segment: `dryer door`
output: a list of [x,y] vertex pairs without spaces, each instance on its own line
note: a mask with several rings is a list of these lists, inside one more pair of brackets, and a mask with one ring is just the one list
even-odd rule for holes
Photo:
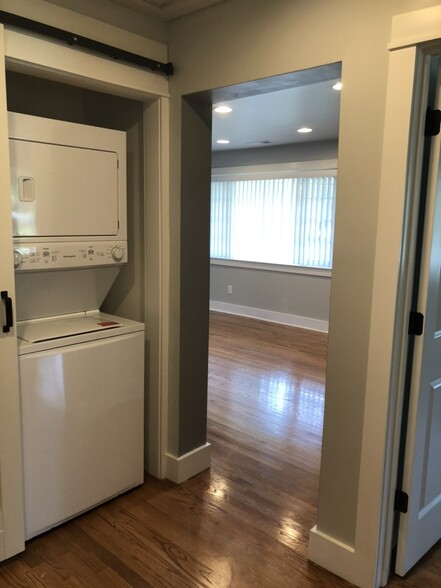
[[10,138],[11,186],[13,209],[13,231],[15,237],[57,237],[112,236],[118,235],[118,158],[115,152]]

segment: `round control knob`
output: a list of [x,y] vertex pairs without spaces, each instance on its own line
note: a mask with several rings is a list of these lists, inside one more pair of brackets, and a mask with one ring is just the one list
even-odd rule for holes
[[124,256],[124,250],[120,246],[116,246],[112,248],[111,253],[113,259],[118,262],[122,260]]
[[23,260],[22,254],[19,251],[15,250],[14,251],[14,267],[15,269],[19,268]]

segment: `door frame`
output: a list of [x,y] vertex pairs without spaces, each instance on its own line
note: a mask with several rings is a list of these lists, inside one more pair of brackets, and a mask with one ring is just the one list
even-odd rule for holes
[[[389,576],[392,550],[394,515],[394,502],[397,478],[408,346],[408,323],[413,283],[424,134],[424,124],[429,84],[431,56],[441,54],[441,6],[437,6],[393,17],[387,94],[374,279],[366,398],[361,461],[357,523],[368,529],[366,540],[377,538],[377,557],[374,586],[385,585]],[[372,493],[373,486],[378,489],[378,494]]]
[[[13,265],[12,233],[9,168],[8,126],[6,100],[6,84],[4,66],[4,30],[0,24],[0,58],[2,65],[0,72],[0,215],[1,222],[0,235],[1,260],[0,269],[0,287],[7,292],[13,306],[13,327],[7,332],[0,332],[0,561],[10,557],[24,549],[24,508],[21,488],[23,487],[21,422],[20,407],[15,306],[15,283]],[[1,327],[4,326],[5,312],[0,307]],[[1,300],[0,305],[5,305]]]
[[387,48],[390,53],[385,115],[374,272],[365,402],[354,545],[348,546],[314,527],[311,531],[309,545],[310,559],[322,567],[364,588],[375,588],[386,585],[390,570],[395,493],[398,465],[407,347],[408,312],[412,282],[420,176],[422,160],[422,146],[417,139],[423,123],[429,77],[429,56],[441,53],[441,5],[398,15],[392,18],[391,40]]
[[[142,102],[144,107],[143,121],[144,149],[144,225],[145,231],[144,246],[145,264],[149,269],[149,276],[144,279],[144,304],[146,324],[146,391],[147,408],[145,469],[155,477],[162,478],[166,475],[168,412],[170,313],[169,286],[169,268],[170,234],[168,214],[169,206],[169,84],[167,78],[151,72],[52,41],[15,30],[4,28],[5,46],[4,64],[6,69],[46,79],[69,84],[113,95],[126,97]],[[123,44],[145,43],[147,51],[149,41],[119,28],[120,37],[117,41]],[[161,46],[165,57],[167,49],[165,45]]]

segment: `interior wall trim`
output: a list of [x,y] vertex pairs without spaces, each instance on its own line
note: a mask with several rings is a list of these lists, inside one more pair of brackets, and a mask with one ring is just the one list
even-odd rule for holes
[[167,453],[166,458],[166,478],[177,484],[179,484],[194,476],[210,467],[211,453],[211,443],[205,443],[205,444],[180,457],[177,457]]
[[[354,557],[355,551],[353,547],[345,544],[326,534],[321,532],[315,526],[310,530],[309,547],[309,559],[318,565],[340,576],[349,581],[358,585],[360,580],[359,571]],[[344,569],[344,574],[341,573]]]
[[242,316],[301,328],[328,333],[329,327],[329,322],[323,320],[306,317],[251,307],[238,305],[211,300],[210,303],[210,310],[238,315]]

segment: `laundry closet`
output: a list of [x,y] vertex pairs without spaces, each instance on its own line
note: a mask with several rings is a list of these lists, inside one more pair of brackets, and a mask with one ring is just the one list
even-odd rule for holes
[[18,74],[9,74],[7,80],[9,141],[13,228],[23,459],[25,539],[29,539],[102,502],[143,482],[144,462],[144,316],[139,304],[142,275],[142,208],[141,145],[139,127],[142,111],[140,103],[99,94]]
[[[168,79],[163,75],[47,38],[0,26],[0,146],[0,205],[2,262],[0,266],[0,404],[0,561],[24,550],[25,540],[141,482],[145,471],[159,477],[166,476],[167,442],[167,355],[169,315],[168,275],[165,271],[168,248]],[[55,430],[70,439],[69,447],[77,446],[70,463],[81,463],[79,456],[97,449],[95,464],[119,464],[104,482],[105,490],[66,510],[63,503],[54,520],[44,521],[31,530],[22,498],[29,487],[29,463],[37,463],[32,454],[36,439],[28,425],[39,420],[48,426],[36,427],[44,433]],[[77,155],[85,172],[80,179],[93,182],[95,162],[85,156],[89,148],[101,153],[106,180],[126,173],[126,211],[115,211],[115,193],[107,203],[111,213],[94,203],[92,224],[84,211],[91,196],[80,187],[81,221],[70,216],[69,207],[75,212],[75,189],[70,192],[70,204],[57,210],[52,220],[63,219],[61,232],[67,238],[62,248],[56,226],[54,231],[36,218],[36,231],[26,236],[26,217],[40,192],[41,180],[20,166],[9,140],[11,128],[14,140],[21,141],[30,161],[42,157],[39,142],[59,163],[70,148],[79,148]],[[68,21],[77,31],[163,62],[167,59],[167,46],[102,23],[97,31],[93,21],[71,12]],[[91,390],[100,389],[107,403],[106,418],[97,417],[101,431],[117,429],[117,422],[136,422],[134,434],[107,437],[114,443],[105,448],[105,434],[99,433],[102,448],[95,447],[91,417],[87,426],[78,426],[77,415],[91,414],[96,408],[87,405]],[[67,462],[62,451],[52,451],[52,483],[38,490],[40,496],[54,492],[59,499],[69,487],[70,498],[86,486],[87,468],[77,477],[72,469],[70,482],[63,476]],[[32,419],[33,405],[26,407],[30,420],[22,416],[20,380],[47,400],[49,408],[41,408],[37,419]],[[137,390],[127,418],[119,397],[105,398],[104,389],[120,389],[126,386]],[[80,382],[80,390],[87,390],[78,406],[62,391],[65,381]],[[123,451],[136,461],[136,475],[124,476]],[[51,22],[64,10],[52,9],[46,13],[43,1],[37,19],[46,18]],[[61,353],[53,359],[58,344],[66,349],[85,343],[82,354]],[[63,428],[62,412],[70,407],[78,411],[69,427]],[[68,139],[47,137],[51,126],[67,129]],[[126,144],[124,156],[120,147],[105,143],[109,137],[122,137]],[[86,129],[86,144],[70,145],[78,130]],[[134,340],[124,353],[116,343],[120,335]],[[39,462],[37,478],[45,478],[47,464]],[[39,138],[32,129],[39,120],[45,137]],[[99,356],[105,340],[115,352]],[[15,173],[13,199],[9,175]],[[71,191],[72,182],[57,174]],[[34,3],[25,6],[32,19]],[[129,437],[135,450],[123,446]],[[124,477],[113,485],[112,475]],[[121,221],[126,214],[126,231]]]

